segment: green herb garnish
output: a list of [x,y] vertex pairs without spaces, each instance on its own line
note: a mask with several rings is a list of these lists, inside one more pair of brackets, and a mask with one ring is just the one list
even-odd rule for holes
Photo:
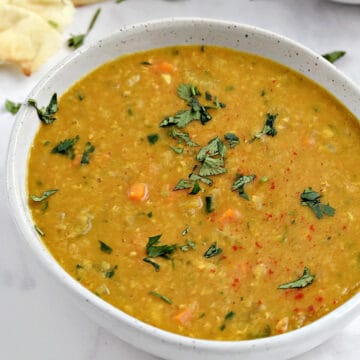
[[148,263],[152,265],[154,268],[157,273],[160,269],[160,265],[157,263],[151,260],[150,258],[146,257],[147,258],[143,258],[143,261]]
[[196,249],[196,243],[188,239],[187,241],[186,239],[186,244],[181,246],[179,246],[179,249],[184,252],[187,252],[190,248],[194,250]]
[[221,253],[222,253],[222,249],[217,247],[217,241],[213,242],[209,248],[203,255],[206,258],[210,258],[215,256]]
[[36,225],[34,225],[34,227],[36,231],[39,235],[43,237],[44,235],[45,237],[45,233]]
[[112,249],[110,246],[103,242],[104,241],[99,240],[100,248],[100,250],[108,254],[111,254],[113,250]]
[[152,145],[156,143],[159,139],[159,135],[157,134],[149,134],[148,136],[147,134],[147,139],[149,143],[150,144]]
[[178,190],[189,189],[193,187],[194,186],[194,182],[190,180],[180,179],[173,189],[174,191]]
[[233,133],[226,133],[224,136],[225,140],[228,141],[230,148],[233,148],[240,143],[240,141],[238,137]]
[[50,152],[55,154],[55,153],[63,155],[68,157],[73,160],[75,156],[74,145],[77,143],[80,138],[77,134],[74,138],[66,139],[62,141],[59,142]]
[[9,112],[14,115],[18,112],[22,104],[20,103],[16,103],[9,100],[6,100],[5,103],[5,109]]
[[224,320],[228,320],[232,319],[235,315],[236,314],[232,311],[229,311],[225,316]]
[[[192,121],[199,120],[203,126],[204,125],[213,118],[209,113],[208,110],[214,108],[213,106],[205,106],[200,103],[198,98],[202,95],[195,85],[188,84],[180,84],[177,89],[177,93],[180,98],[186,101],[188,106],[190,109],[186,110],[182,110],[176,113],[175,115],[166,117],[160,124],[160,127],[164,127],[174,125],[179,128],[182,128]],[[221,103],[217,101],[218,106],[214,107],[216,108],[222,107]]]
[[328,204],[322,204],[320,201],[321,195],[315,191],[314,192],[310,186],[309,188],[305,189],[301,195],[301,205],[310,207],[313,211],[317,218],[320,219],[324,217],[324,215],[330,216],[334,216],[336,210]]
[[160,257],[168,258],[168,255],[172,254],[176,249],[176,245],[157,245],[162,235],[158,235],[154,236],[148,238],[148,242],[146,246],[146,251],[147,255],[151,258]]
[[192,141],[191,140],[189,134],[184,132],[179,131],[176,127],[171,127],[170,132],[169,130],[169,135],[175,139],[178,139],[180,143],[182,141],[188,146],[195,147],[199,146],[198,144]]
[[149,294],[159,298],[165,302],[171,305],[172,303],[172,301],[168,298],[165,296],[154,291],[150,291]]
[[198,194],[201,189],[199,185],[198,181],[195,181],[192,189],[189,193],[190,195],[194,195]]
[[106,271],[105,272],[104,274],[106,278],[112,278],[114,276],[116,269],[117,271],[118,266],[116,264],[114,267]]
[[30,195],[30,197],[33,201],[37,202],[41,202],[46,199],[50,196],[54,194],[59,190],[57,189],[53,189],[51,190],[47,190],[42,193],[42,195],[38,196],[34,195]]
[[179,154],[183,153],[184,149],[179,147],[174,147],[170,145],[169,147],[176,153]]
[[256,177],[256,175],[246,175],[238,174],[237,177],[232,186],[232,190],[238,190],[240,196],[247,200],[249,200],[249,196],[245,193],[244,186],[249,183],[253,182]]
[[182,232],[182,236],[184,236],[190,231],[190,227],[188,225]]
[[331,63],[333,63],[345,55],[347,53],[344,51],[336,51],[328,53],[322,55],[322,57],[329,61]]
[[315,277],[315,275],[310,275],[310,270],[306,267],[305,266],[303,273],[303,274],[299,279],[286,283],[282,284],[277,287],[279,289],[288,289],[299,288],[303,288],[309,285],[314,281]]
[[212,180],[207,178],[194,173],[191,173],[189,176],[189,180],[194,181],[200,181],[210,186],[211,186],[213,182],[212,181]]
[[95,151],[95,147],[90,143],[92,142],[86,142],[84,148],[84,149],[81,160],[81,164],[89,164],[90,160],[90,158],[91,154]]
[[28,105],[33,107],[36,109],[38,117],[44,124],[48,125],[53,123],[56,119],[54,115],[58,110],[57,95],[58,94],[54,93],[51,98],[49,103],[46,107],[38,108],[37,106],[37,102],[33,99],[28,99]]
[[273,137],[277,134],[277,131],[274,126],[274,123],[278,115],[279,114],[273,114],[267,113],[266,115],[266,119],[265,124],[262,131],[254,135],[254,137],[248,142],[251,143],[257,139],[260,139],[263,135],[267,135]]
[[210,213],[214,211],[214,209],[212,207],[212,196],[206,196],[205,199],[205,209],[206,213]]
[[68,39],[67,43],[68,47],[76,49],[83,45],[85,38],[89,33],[92,29],[101,11],[100,7],[99,9],[96,10],[95,14],[94,14],[86,32],[87,33],[77,35],[73,35]]

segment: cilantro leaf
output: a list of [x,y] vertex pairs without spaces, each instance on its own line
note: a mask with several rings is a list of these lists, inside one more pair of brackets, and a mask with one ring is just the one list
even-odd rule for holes
[[215,241],[216,242],[212,243],[208,250],[202,255],[206,258],[208,258],[213,257],[221,253],[222,253],[222,249],[217,247],[217,242]]
[[186,126],[187,124],[196,119],[193,115],[191,111],[192,110],[182,110],[178,112],[173,116],[169,116],[164,118],[164,120],[160,123],[160,127],[164,127],[168,126],[173,125],[177,126],[178,128],[182,128]]
[[189,193],[190,195],[194,195],[198,194],[201,189],[199,185],[198,181],[195,181],[192,189]]
[[190,84],[180,84],[177,89],[177,95],[182,99],[189,102],[191,101],[192,97],[196,96],[200,96],[201,94],[197,88],[197,87]]
[[82,45],[83,45],[85,38],[89,33],[92,29],[101,11],[100,7],[99,9],[96,10],[95,14],[94,14],[86,32],[87,33],[76,35],[74,35],[69,38],[67,42],[68,47],[76,49]]
[[176,245],[157,245],[159,242],[160,237],[161,239],[161,234],[159,235],[153,236],[148,238],[148,242],[146,246],[146,250],[148,257],[153,258],[158,257],[158,256],[167,258],[167,256],[173,253],[176,249]]
[[28,105],[35,108],[37,112],[37,114],[39,118],[44,124],[48,125],[53,123],[56,119],[54,115],[58,110],[57,95],[58,94],[54,93],[51,98],[49,103],[46,107],[38,108],[37,106],[37,102],[33,99],[28,99]]
[[310,270],[306,267],[305,266],[303,273],[303,274],[300,278],[290,282],[282,284],[277,287],[279,289],[288,289],[299,288],[303,288],[309,285],[314,281],[315,277],[315,275],[311,275]]
[[112,249],[110,246],[103,242],[104,241],[99,240],[100,248],[100,250],[108,254],[111,254],[113,250]]
[[16,103],[9,100],[6,100],[5,103],[5,109],[9,112],[14,115],[18,112],[22,104],[20,103]]
[[157,263],[151,260],[150,258],[146,257],[142,259],[144,260],[143,261],[148,263],[152,265],[154,268],[157,273],[160,269],[160,265]]
[[41,202],[46,199],[50,196],[54,194],[59,190],[57,189],[51,189],[53,190],[48,190],[43,192],[42,195],[38,196],[34,195],[30,195],[30,197],[33,201],[37,202]]
[[249,142],[251,143],[257,139],[260,139],[263,135],[267,135],[273,137],[277,134],[277,131],[274,126],[274,123],[278,115],[279,114],[273,114],[267,113],[266,116],[266,120],[263,128],[262,131],[254,135],[254,136]]
[[175,191],[180,190],[192,188],[194,183],[192,180],[188,180],[182,179],[178,181],[178,182],[173,190]]
[[207,146],[205,146],[201,148],[197,155],[197,160],[201,162],[205,160],[206,157],[212,157],[218,155],[219,155],[224,158],[226,151],[226,147],[219,137],[217,136],[209,141]]
[[105,271],[104,276],[107,278],[111,278],[115,275],[115,271],[116,271],[118,267],[116,264],[114,267],[109,269],[110,270]]
[[180,147],[174,147],[170,145],[169,147],[176,153],[179,154],[183,153],[184,149]]
[[226,133],[224,136],[225,140],[228,141],[230,148],[233,148],[240,143],[240,141],[238,137],[233,133]]
[[168,298],[165,296],[154,291],[150,291],[149,294],[159,298],[160,299],[167,303],[171,305],[172,303],[172,301]]
[[95,151],[95,147],[90,143],[92,142],[86,142],[84,148],[84,149],[81,160],[81,164],[89,164],[90,160],[90,158],[91,154]]
[[212,207],[212,196],[206,196],[205,199],[205,207],[206,213],[210,213],[214,211],[214,209]]
[[327,53],[322,55],[322,57],[329,61],[331,63],[333,63],[345,55],[347,53],[344,51],[332,51],[334,52]]
[[169,130],[169,135],[175,139],[179,139],[177,140],[182,141],[187,145],[192,147],[196,147],[199,146],[198,144],[192,141],[191,141],[190,137],[188,133],[182,132],[178,130],[174,127],[171,127],[170,132]]
[[199,175],[203,177],[222,174],[222,173],[226,173],[228,171],[223,167],[224,165],[224,160],[221,158],[213,158],[209,156],[206,156],[199,171]]
[[157,134],[149,134],[148,136],[147,134],[147,139],[149,143],[150,144],[152,145],[156,143],[159,139],[159,135]]
[[310,207],[313,211],[317,218],[320,219],[324,217],[324,215],[331,216],[331,217],[335,215],[335,209],[328,204],[323,204],[320,202],[321,194],[320,194],[315,191],[313,191],[311,187],[305,189],[301,195],[301,205]]
[[190,251],[188,250],[191,249],[195,250],[196,248],[196,243],[188,239],[187,241],[186,239],[186,244],[181,246],[179,246],[179,249],[184,252]]
[[74,145],[77,143],[80,138],[77,134],[74,138],[65,139],[65,140],[59,142],[51,151],[51,153],[56,153],[69,157],[70,159],[74,159],[75,155],[74,149]]
[[189,176],[189,180],[194,181],[200,181],[210,186],[211,186],[213,182],[212,180],[207,178],[194,173],[191,173]]
[[232,190],[238,190],[240,196],[247,200],[249,200],[249,196],[245,193],[244,188],[245,185],[249,183],[253,182],[256,177],[256,175],[246,175],[238,174],[237,178],[234,182],[232,186]]

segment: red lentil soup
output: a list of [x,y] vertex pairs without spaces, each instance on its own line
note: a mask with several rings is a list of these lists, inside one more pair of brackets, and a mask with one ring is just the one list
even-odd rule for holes
[[162,329],[190,337],[221,340],[253,339],[287,332],[310,323],[334,309],[358,291],[360,282],[360,172],[360,129],[357,119],[326,91],[302,75],[269,60],[252,55],[214,46],[179,46],[159,49],[123,56],[100,67],[80,80],[62,95],[57,108],[55,97],[48,107],[38,111],[43,122],[35,138],[29,159],[28,182],[29,202],[36,229],[53,256],[70,275],[95,294],[128,314]]

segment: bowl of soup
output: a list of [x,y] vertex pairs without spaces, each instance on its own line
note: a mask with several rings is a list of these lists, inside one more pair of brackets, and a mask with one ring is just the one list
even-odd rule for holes
[[262,359],[270,355],[280,359],[297,355],[325,341],[359,313],[360,253],[359,231],[360,201],[360,176],[357,170],[360,159],[360,91],[353,83],[319,55],[286,38],[252,26],[206,19],[166,19],[128,27],[93,45],[80,49],[53,69],[32,91],[16,119],[8,154],[7,181],[11,212],[23,238],[43,266],[78,306],[97,322],[124,340],[152,354],[169,359]]

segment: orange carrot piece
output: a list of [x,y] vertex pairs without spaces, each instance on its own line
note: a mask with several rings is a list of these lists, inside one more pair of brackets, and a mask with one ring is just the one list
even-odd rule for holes
[[133,184],[132,184],[128,191],[128,197],[133,200],[138,201],[143,201],[147,199],[148,195],[148,185],[145,183],[135,183]]
[[159,72],[165,74],[173,74],[175,71],[175,66],[172,64],[168,62],[164,61],[156,63],[153,64],[153,68]]
[[183,325],[189,321],[193,317],[194,311],[195,311],[197,307],[197,303],[194,303],[190,305],[190,306],[183,309],[174,316],[173,319],[177,322]]
[[239,215],[240,216],[238,211],[232,208],[228,208],[218,219],[218,222],[222,223],[226,223],[233,222],[239,219]]

